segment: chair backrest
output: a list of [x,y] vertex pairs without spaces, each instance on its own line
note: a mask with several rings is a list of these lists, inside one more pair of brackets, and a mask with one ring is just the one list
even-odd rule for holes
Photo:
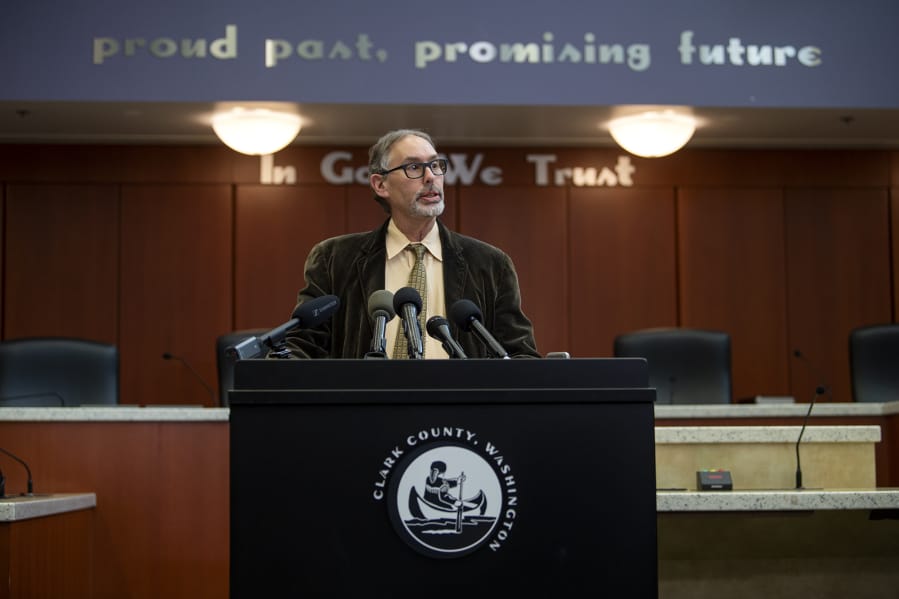
[[0,342],[0,406],[52,406],[113,405],[119,403],[119,355],[117,346],[82,339],[53,337],[16,339]]
[[730,336],[725,332],[678,328],[656,328],[623,333],[614,339],[614,356],[619,357],[642,357],[647,360],[649,373],[649,385],[657,389],[657,404],[730,404],[732,390]]
[[851,331],[849,338],[850,374],[854,399],[858,402],[882,402],[899,400],[899,324],[886,324],[860,327]]
[[248,329],[227,333],[219,336],[216,340],[216,358],[219,388],[219,402],[221,406],[228,406],[228,391],[233,389],[234,373],[234,361],[227,356],[227,349],[250,337],[264,335],[269,329]]

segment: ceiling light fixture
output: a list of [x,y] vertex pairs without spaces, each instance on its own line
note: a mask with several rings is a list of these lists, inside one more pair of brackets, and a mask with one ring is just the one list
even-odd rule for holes
[[672,110],[655,110],[616,118],[610,121],[608,126],[613,139],[625,150],[635,155],[649,158],[667,156],[682,148],[693,136],[696,126],[696,119],[691,116],[678,113]]
[[263,108],[250,108],[236,107],[227,111],[214,114],[212,118],[213,130],[222,142],[237,152],[250,155],[270,155],[284,148],[295,139],[301,128],[301,120],[298,115],[286,112],[281,112]]

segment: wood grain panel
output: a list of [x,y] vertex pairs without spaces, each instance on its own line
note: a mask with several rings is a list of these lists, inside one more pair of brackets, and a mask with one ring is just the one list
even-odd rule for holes
[[[29,461],[37,493],[96,492],[93,533],[95,597],[167,598],[228,597],[229,558],[229,438],[227,422],[43,422],[0,422],[0,435],[6,448]],[[7,467],[12,490],[24,489],[24,474]]]
[[[94,510],[82,510],[72,512],[8,523],[0,523],[0,543],[8,538],[9,548],[9,570],[3,580],[8,582],[8,593],[6,588],[0,589],[0,597],[14,599],[29,599],[37,597],[72,598],[94,597],[93,584],[93,544]],[[0,564],[0,574],[5,569]],[[4,553],[0,549],[0,560]]]
[[782,151],[783,184],[788,187],[874,187],[889,187],[890,167],[890,157],[888,152],[864,150],[809,150],[805,151]]
[[10,183],[34,182],[39,183],[106,183],[120,181],[121,155],[121,146],[90,145],[86,146],[69,145],[21,144],[19,145],[0,145],[0,179]]
[[848,338],[853,327],[891,321],[890,256],[887,190],[798,189],[785,191],[789,343],[808,357],[808,363],[795,359],[791,362],[791,393],[800,401],[809,401],[817,384],[827,383],[832,387],[832,400],[840,402],[852,401],[849,373]]
[[571,189],[569,261],[571,276],[571,354],[578,357],[600,357],[612,355],[614,337],[621,333],[648,327],[677,325],[675,219],[674,194],[671,189],[580,189]]
[[144,404],[182,404],[217,405],[218,397],[212,397],[185,365],[176,361],[165,361],[161,357],[165,351],[180,356],[192,366],[208,386],[216,380],[215,338],[232,327],[232,204],[230,187],[225,185],[129,186],[122,188],[121,337],[121,403]]
[[731,336],[732,354],[733,396],[737,398],[759,395],[789,395],[788,361],[789,357],[786,328],[786,294],[783,204],[781,191],[770,189],[751,190],[735,188],[702,189],[688,188],[678,190],[679,253],[681,326],[725,331]]
[[341,187],[319,186],[283,186],[239,185],[237,191],[235,254],[235,329],[258,328],[272,328],[288,320],[296,304],[297,294],[304,286],[304,264],[310,248],[319,241],[345,232],[345,189]]
[[117,343],[119,228],[118,189],[111,185],[10,185],[7,192],[6,205],[4,335],[6,339],[31,336],[63,336],[80,337],[108,343]]
[[770,187],[782,184],[784,163],[783,156],[779,152],[759,150],[692,149],[688,148],[666,157],[649,159],[632,158],[636,170],[633,176],[636,185],[701,186]]
[[567,208],[565,188],[525,188],[505,186],[500,188],[473,187],[460,190],[458,204],[459,232],[480,239],[505,251],[513,260],[519,279],[523,310],[533,323],[538,349],[542,354],[552,351],[568,351],[570,344],[567,327],[569,317],[568,278],[566,263],[567,237],[566,230]]
[[119,149],[119,180],[132,183],[231,183],[236,163],[243,160],[259,162],[259,158],[242,155],[224,146],[125,146]]
[[389,216],[384,210],[373,198],[373,193],[370,188],[359,185],[346,187],[347,205],[345,231],[349,233],[370,231],[380,227]]

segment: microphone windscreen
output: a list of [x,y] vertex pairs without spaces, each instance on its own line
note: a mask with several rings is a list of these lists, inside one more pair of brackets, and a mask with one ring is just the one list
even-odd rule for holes
[[426,326],[427,333],[433,338],[439,340],[443,339],[440,334],[439,329],[444,326],[448,327],[449,323],[445,317],[435,315],[428,319]]
[[295,308],[292,317],[300,320],[300,326],[307,328],[311,328],[320,324],[329,318],[339,308],[340,304],[339,297],[332,295],[324,295],[305,302]]
[[461,329],[466,331],[470,331],[472,318],[482,322],[483,316],[478,306],[471,301],[466,299],[460,299],[451,306],[449,311],[449,315],[453,322]]
[[406,304],[411,303],[415,305],[416,309],[420,312],[422,308],[422,299],[418,291],[411,287],[403,287],[394,294],[393,303],[394,308],[397,313],[402,311],[402,307]]
[[386,312],[388,322],[395,316],[395,312],[393,304],[394,298],[394,294],[387,290],[382,289],[371,294],[368,301],[368,313],[374,318],[376,312],[381,311]]

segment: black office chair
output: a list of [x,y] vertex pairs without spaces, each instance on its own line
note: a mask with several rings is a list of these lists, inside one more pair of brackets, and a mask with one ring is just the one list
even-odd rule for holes
[[887,324],[859,327],[852,330],[849,337],[850,374],[854,399],[858,402],[883,402],[899,400],[899,324]]
[[119,403],[119,354],[116,346],[82,339],[54,337],[16,339],[0,342],[0,407],[47,406],[114,405]]
[[234,361],[227,356],[227,348],[231,347],[250,337],[264,335],[269,329],[249,329],[227,333],[220,336],[216,339],[216,358],[219,388],[219,401],[221,406],[228,406],[228,391],[233,389],[234,379]]
[[614,356],[619,357],[642,357],[647,359],[649,374],[649,385],[657,389],[657,404],[730,404],[732,391],[730,336],[725,332],[678,328],[656,328],[623,333],[614,339]]

